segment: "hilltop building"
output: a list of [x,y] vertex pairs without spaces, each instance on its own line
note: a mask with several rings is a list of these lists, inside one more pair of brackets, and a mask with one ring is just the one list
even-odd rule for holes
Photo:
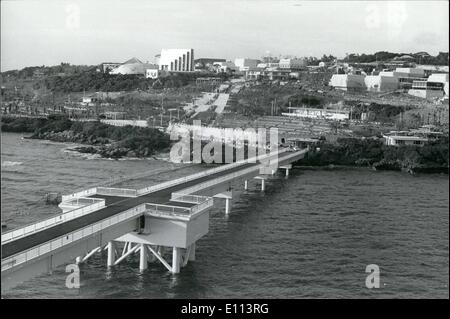
[[329,85],[338,89],[346,91],[351,90],[357,90],[361,91],[366,89],[365,81],[365,77],[364,75],[352,74],[333,74],[331,79]]
[[194,60],[194,66],[195,70],[209,70],[212,68],[215,63],[226,62],[226,59],[218,58],[200,58]]
[[174,72],[194,72],[194,49],[162,49],[159,59],[159,70]]
[[147,69],[153,69],[157,68],[157,66],[153,64],[145,63],[136,58],[132,58],[118,66],[110,71],[108,72],[111,74],[133,75],[145,75]]
[[407,90],[409,94],[419,97],[426,98],[440,98],[448,95],[449,79],[448,73],[434,73],[427,77],[427,73],[422,68],[402,68],[398,67],[393,71],[382,71],[375,75],[353,74],[334,74],[330,80],[329,85],[337,89],[346,90],[365,90],[375,92],[379,92],[394,91],[398,89]]
[[290,59],[280,59],[279,64],[279,68],[283,69],[298,70],[304,68],[306,68],[307,64],[306,60],[304,59],[292,59],[288,58]]
[[218,62],[214,62],[212,67],[215,72],[220,73],[232,73],[238,70],[238,69],[232,61],[216,61]]
[[376,92],[391,91],[396,90],[399,86],[399,80],[397,77],[393,77],[380,75],[369,75],[364,78],[364,82],[366,87],[368,91]]
[[235,66],[240,70],[238,71],[246,71],[250,69],[251,68],[256,68],[258,63],[259,63],[259,60],[254,59],[242,58],[236,58],[234,62]]

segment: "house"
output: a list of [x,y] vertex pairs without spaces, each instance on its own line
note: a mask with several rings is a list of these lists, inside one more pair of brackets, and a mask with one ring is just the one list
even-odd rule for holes
[[430,141],[438,139],[444,133],[435,131],[433,126],[424,126],[418,129],[407,131],[391,131],[388,133],[382,135],[385,140],[385,144],[389,146],[399,146],[403,145],[422,146],[426,143]]

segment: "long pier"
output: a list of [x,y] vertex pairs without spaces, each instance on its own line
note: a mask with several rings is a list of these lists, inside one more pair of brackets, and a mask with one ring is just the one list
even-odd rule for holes
[[[261,190],[264,191],[266,176],[274,174],[277,169],[284,169],[287,177],[292,163],[303,158],[308,149],[294,151],[286,149],[281,149],[276,152],[207,170],[202,172],[141,189],[125,189],[98,187],[63,196],[60,206],[64,213],[54,217],[2,234],[2,290],[8,289],[39,274],[51,272],[57,266],[73,262],[79,263],[87,261],[89,257],[103,249],[108,250],[107,266],[112,267],[134,253],[140,253],[140,269],[145,270],[149,261],[159,260],[170,272],[176,273],[191,260],[195,260],[195,252],[196,242],[209,232],[209,210],[213,205],[214,200],[225,200],[225,213],[230,213],[230,202],[232,198],[231,184],[237,180],[242,180],[246,190],[248,186],[248,180],[254,178],[261,182]],[[165,258],[172,249],[172,261],[171,265]]]

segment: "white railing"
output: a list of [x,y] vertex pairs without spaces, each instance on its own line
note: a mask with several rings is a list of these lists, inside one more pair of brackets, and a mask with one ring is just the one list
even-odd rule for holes
[[[259,171],[261,167],[265,167],[265,164],[260,164],[260,165],[249,167],[249,168],[232,173],[216,178],[212,180],[197,184],[197,185],[183,189],[182,192],[185,195],[194,193],[201,190],[221,183],[250,173],[254,171]],[[291,158],[300,156],[297,152],[287,155],[282,158],[278,158],[278,163],[281,161],[285,161]],[[301,150],[303,155],[308,149],[304,149],[306,150]]]
[[18,239],[20,238],[45,229],[53,226],[57,224],[63,223],[68,221],[85,215],[93,212],[101,208],[105,207],[105,199],[91,199],[95,201],[95,203],[70,211],[42,221],[37,223],[34,223],[6,233],[2,234],[1,239],[2,244],[9,241]]
[[184,216],[186,216],[190,214],[191,210],[192,209],[184,207],[169,205],[149,203],[148,203],[144,205],[146,205],[146,209],[151,211],[154,212],[159,212],[163,213],[176,214]]
[[249,163],[255,163],[259,160],[264,160],[269,159],[274,156],[277,156],[281,153],[287,152],[284,148],[276,152],[259,156],[256,156],[249,159],[243,160],[230,164],[224,165],[220,167],[208,170],[198,173],[177,179],[165,182],[152,186],[137,190],[137,196],[139,196],[171,187],[180,184],[200,178],[208,176],[214,174],[237,167]]
[[65,206],[85,206],[94,204],[105,200],[98,198],[91,198],[81,197],[67,201],[59,203]]
[[191,210],[191,217],[193,217],[196,213],[201,211],[209,207],[213,206],[213,203],[214,201],[212,197],[209,197],[207,200],[197,205],[192,207]]
[[62,202],[69,201],[69,200],[81,197],[85,197],[93,195],[97,194],[96,193],[97,187],[93,187],[95,188],[92,188],[67,195],[62,195],[62,199],[61,197]]
[[99,187],[97,187],[97,195],[108,195],[112,196],[131,197],[136,197],[137,195],[137,190],[135,189],[115,188]]
[[83,228],[42,244],[36,247],[34,247],[10,257],[5,258],[2,262],[1,270],[3,271],[11,268],[15,266],[31,260],[49,252],[67,245],[98,232],[109,227],[132,218],[142,215],[145,211],[145,204],[140,205],[121,213],[110,217],[96,223]]
[[190,195],[192,194],[178,193],[175,192],[171,194],[171,201],[175,201],[182,202],[197,204],[204,202],[210,198],[208,196]]
[[[142,204],[121,213],[115,215],[83,228],[37,246],[2,260],[2,271],[9,269],[15,266],[36,258],[53,250],[57,249],[107,228],[113,225],[138,216],[149,210],[154,214],[159,214],[162,216],[170,215],[179,217],[190,218],[196,213],[213,204],[213,198],[208,198],[207,200],[197,205],[190,208],[156,204]],[[101,199],[101,202],[68,212],[46,220],[2,235],[2,242],[11,240],[54,225],[58,223],[79,217],[105,206],[105,201]],[[231,178],[246,174],[260,168],[265,164],[255,165],[244,170],[229,174],[201,184],[203,188]],[[180,182],[197,178],[192,176],[205,176],[243,164],[250,160],[246,160],[215,169],[176,180],[179,184]],[[94,188],[65,196],[68,200],[76,198],[86,194],[91,195],[98,189]],[[283,157],[280,161],[284,161],[290,158],[298,156],[298,152]],[[174,185],[174,180],[164,184]],[[193,193],[195,187],[187,188]],[[140,192],[135,190],[127,190],[134,191],[135,196]],[[266,154],[270,157],[276,154]],[[305,153],[308,149],[302,151]]]

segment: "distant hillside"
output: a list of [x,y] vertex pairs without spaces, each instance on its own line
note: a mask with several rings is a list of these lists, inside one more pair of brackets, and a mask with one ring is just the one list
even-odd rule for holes
[[1,73],[1,80],[2,84],[6,89],[22,91],[23,95],[23,89],[27,89],[27,91],[49,91],[55,93],[71,93],[87,91],[101,91],[105,92],[120,91],[147,90],[151,88],[176,88],[181,87],[193,82],[197,77],[210,76],[217,76],[216,74],[202,73],[176,73],[169,76],[158,79],[147,79],[141,75],[114,75],[98,72],[96,66],[76,66],[65,63],[61,63],[61,65],[48,67],[47,66],[37,67],[27,67],[21,70],[14,70]]
[[426,52],[410,53],[393,53],[385,51],[381,51],[373,54],[356,54],[354,53],[348,54],[344,61],[352,63],[367,63],[379,61],[387,61],[398,58],[396,59],[402,60],[401,57],[403,57],[408,61],[414,63],[420,64],[435,65],[449,65],[449,52],[439,52],[439,54],[435,56],[430,55]]

